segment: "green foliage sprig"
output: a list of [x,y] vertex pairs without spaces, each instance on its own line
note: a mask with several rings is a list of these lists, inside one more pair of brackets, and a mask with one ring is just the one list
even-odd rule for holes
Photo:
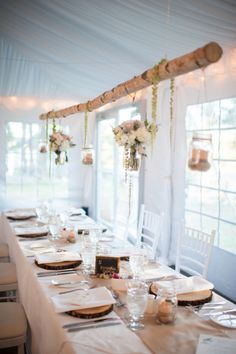
[[172,78],[170,80],[170,140],[172,140],[172,130],[173,114],[174,99],[175,87],[175,80],[176,79]]
[[84,113],[84,147],[86,147],[87,139],[88,122],[88,110],[86,109]]
[[160,65],[167,61],[165,60],[167,59],[161,59],[159,63],[156,65],[154,67],[155,74],[153,79],[152,82],[152,131],[152,146],[155,139],[157,130],[157,123],[156,125],[157,118],[157,114],[158,96],[158,85],[160,81],[160,77],[159,72]]

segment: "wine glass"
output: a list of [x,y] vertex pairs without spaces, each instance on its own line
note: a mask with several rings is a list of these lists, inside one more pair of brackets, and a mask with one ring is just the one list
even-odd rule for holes
[[143,282],[136,282],[132,283],[132,281],[129,285],[127,293],[127,304],[130,315],[130,320],[128,324],[128,326],[131,330],[135,331],[144,328],[144,324],[140,322],[140,321],[143,316],[147,306],[148,300],[148,285]]

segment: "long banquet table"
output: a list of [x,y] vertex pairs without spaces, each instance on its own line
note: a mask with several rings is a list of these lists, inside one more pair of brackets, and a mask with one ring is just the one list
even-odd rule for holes
[[[54,277],[49,276],[41,278],[37,277],[37,273],[42,270],[35,265],[33,256],[27,256],[25,250],[25,246],[31,242],[30,239],[22,243],[19,237],[16,236],[13,225],[3,213],[1,216],[1,239],[8,243],[9,247],[11,260],[16,264],[19,290],[20,300],[24,307],[29,324],[31,335],[31,341],[30,345],[32,354],[73,354],[77,353],[86,354],[108,353],[127,354],[137,353],[144,354],[148,354],[152,353],[163,354],[179,353],[184,354],[195,354],[200,334],[204,334],[223,337],[236,338],[236,330],[222,327],[208,319],[201,318],[183,307],[178,307],[176,320],[174,324],[163,325],[157,324],[153,315],[145,315],[144,321],[145,325],[145,329],[135,332],[131,332],[127,327],[125,323],[127,319],[127,308],[114,306],[114,311],[124,322],[118,326],[91,329],[70,333],[63,328],[63,325],[78,320],[66,314],[59,314],[55,313],[50,297],[58,293],[59,289],[51,285],[51,281]],[[95,282],[100,285],[110,286],[110,280],[104,279],[95,279]],[[214,293],[213,297],[213,301],[218,301],[223,299]],[[234,305],[227,302],[226,307],[230,308]],[[126,295],[124,292],[120,292],[121,297]],[[159,270],[160,266],[157,270],[157,277]],[[174,271],[170,269],[170,273]]]

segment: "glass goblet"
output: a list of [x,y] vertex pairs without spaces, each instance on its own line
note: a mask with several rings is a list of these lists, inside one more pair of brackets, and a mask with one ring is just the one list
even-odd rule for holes
[[143,285],[140,285],[136,287],[132,287],[128,289],[127,294],[127,304],[130,315],[130,320],[128,326],[131,330],[135,331],[144,328],[144,324],[140,322],[140,321],[143,316],[147,306],[148,300],[148,287],[144,282]]

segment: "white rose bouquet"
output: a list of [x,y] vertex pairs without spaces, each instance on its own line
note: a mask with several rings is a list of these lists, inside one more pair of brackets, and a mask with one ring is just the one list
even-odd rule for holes
[[50,151],[53,151],[57,155],[55,159],[55,163],[58,164],[62,164],[61,156],[62,152],[64,156],[65,154],[65,162],[68,162],[67,150],[75,145],[72,141],[72,137],[69,136],[60,131],[54,131],[49,137],[50,147]]
[[143,157],[146,156],[146,144],[150,144],[152,140],[152,136],[154,129],[156,133],[157,127],[153,123],[149,123],[147,120],[143,121],[137,120],[129,120],[112,129],[115,136],[115,139],[119,146],[124,146],[124,164],[126,170],[138,170],[139,166],[139,163],[137,158],[137,154]]

